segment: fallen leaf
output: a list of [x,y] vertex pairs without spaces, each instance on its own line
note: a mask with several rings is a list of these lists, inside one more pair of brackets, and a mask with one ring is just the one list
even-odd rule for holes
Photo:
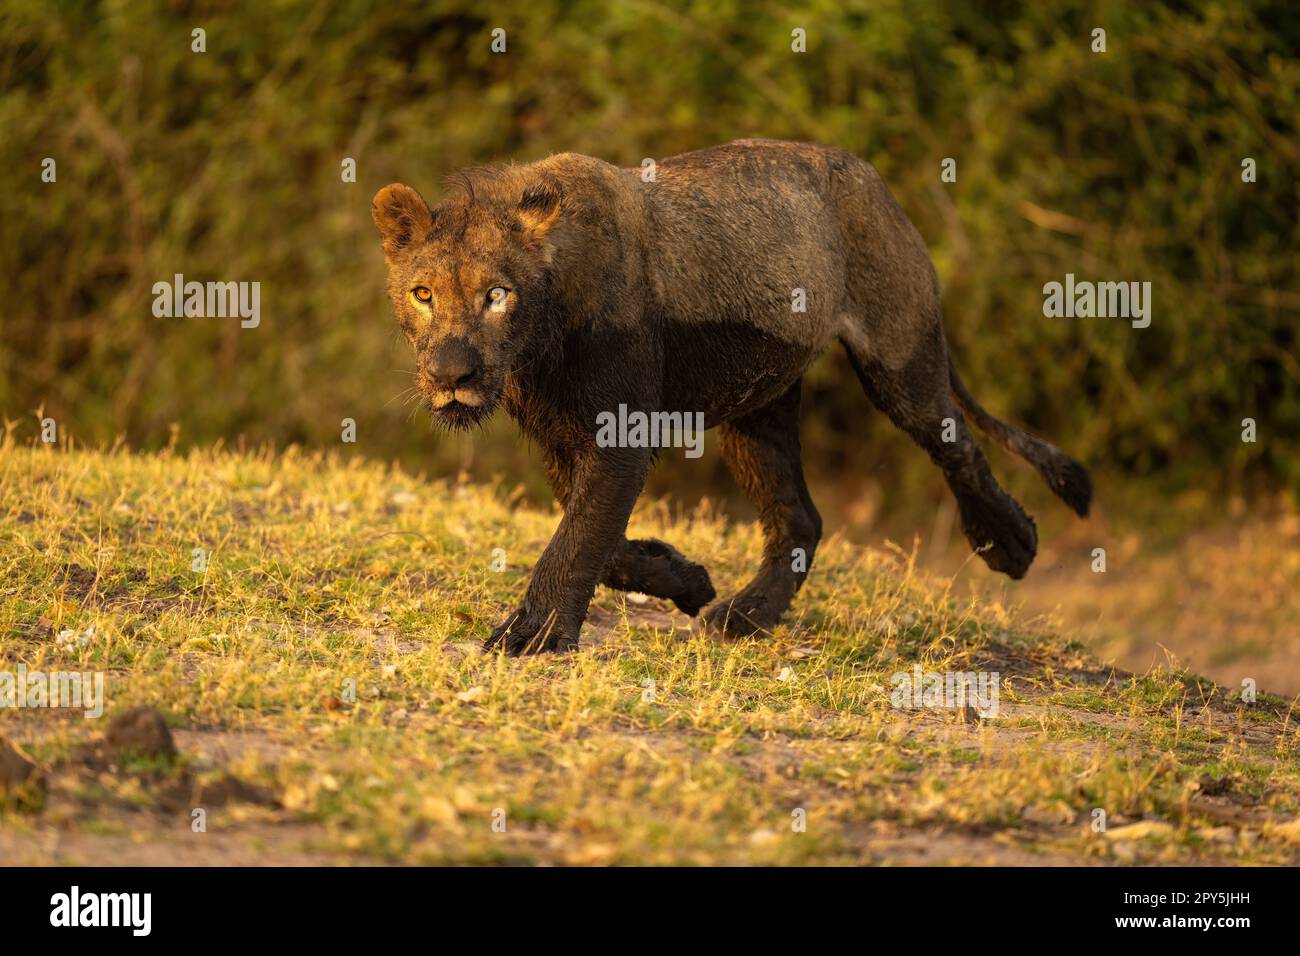
[[1021,814],[1023,818],[1031,822],[1043,825],[1064,825],[1073,822],[1075,814],[1073,810],[1061,800],[1044,803],[1036,803],[1025,807]]
[[1271,827],[1269,831],[1270,835],[1279,837],[1289,843],[1300,844],[1300,818],[1289,822]]
[[1107,830],[1105,834],[1106,839],[1114,841],[1124,841],[1141,840],[1153,837],[1166,838],[1172,836],[1175,831],[1173,826],[1166,822],[1153,820],[1144,820],[1129,825]]

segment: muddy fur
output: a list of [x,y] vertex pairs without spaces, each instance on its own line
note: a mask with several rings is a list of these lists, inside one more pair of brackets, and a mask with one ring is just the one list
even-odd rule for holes
[[[465,170],[450,179],[447,198],[432,210],[416,190],[394,183],[375,195],[373,214],[383,242],[395,314],[417,357],[417,378],[436,419],[450,428],[469,428],[503,406],[544,453],[549,480],[565,512],[519,606],[485,641],[510,653],[573,648],[597,584],[663,597],[693,616],[716,598],[706,570],[661,541],[626,541],[626,523],[653,461],[653,449],[598,447],[598,415],[625,404],[632,411],[701,412],[736,480],[758,509],[766,543],[761,566],[749,585],[705,610],[706,624],[730,636],[767,633],[788,609],[811,564],[823,527],[803,479],[798,432],[801,378],[814,359],[835,342],[843,345],[869,399],[931,455],[956,497],[965,534],[991,568],[1018,578],[1036,554],[1036,527],[1023,509],[1000,488],[966,425],[966,417],[1001,446],[1033,463],[1056,494],[1085,516],[1093,492],[1087,470],[1060,450],[993,417],[972,398],[951,366],[943,332],[936,275],[923,242],[871,165],[842,150],[815,144],[746,140],[661,160],[654,181],[590,157],[565,153],[528,165]],[[793,309],[795,290],[804,290],[805,310]]]

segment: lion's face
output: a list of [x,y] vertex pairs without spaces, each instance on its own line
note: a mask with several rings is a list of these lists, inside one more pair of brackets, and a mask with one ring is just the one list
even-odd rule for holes
[[535,337],[533,326],[544,313],[544,272],[552,254],[546,237],[559,215],[560,195],[552,185],[542,183],[510,193],[515,187],[504,180],[490,194],[459,196],[432,210],[416,191],[399,183],[385,187],[374,197],[373,217],[381,235],[389,269],[388,291],[398,322],[417,358],[417,382],[437,421],[452,429],[466,429],[490,417],[500,401],[508,376]]

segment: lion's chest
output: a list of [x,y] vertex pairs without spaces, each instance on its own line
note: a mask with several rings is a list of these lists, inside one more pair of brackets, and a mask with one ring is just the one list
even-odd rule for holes
[[703,412],[709,427],[730,420],[769,403],[784,393],[803,373],[821,350],[808,342],[793,342],[764,331],[746,322],[709,322],[685,324],[669,323],[664,329],[664,405],[670,411]]

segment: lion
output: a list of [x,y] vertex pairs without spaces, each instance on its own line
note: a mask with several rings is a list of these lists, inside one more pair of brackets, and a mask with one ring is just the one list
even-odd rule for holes
[[[845,150],[825,145],[749,139],[663,159],[649,175],[576,153],[559,154],[530,164],[470,169],[450,177],[446,199],[433,208],[410,186],[391,183],[374,196],[373,215],[387,261],[389,298],[417,361],[417,382],[435,420],[452,429],[472,428],[502,406],[540,450],[563,515],[517,607],[486,639],[485,647],[515,654],[574,649],[597,585],[661,597],[728,637],[770,634],[808,576],[823,528],[804,479],[799,446],[800,381],[812,362],[835,342],[843,347],[868,398],[930,455],[955,495],[964,534],[990,568],[1018,579],[1037,553],[1035,522],[998,484],[966,421],[1037,468],[1051,490],[1081,517],[1088,513],[1093,487],[1087,469],[1056,447],[992,416],[968,393],[950,359],[943,330],[938,280],[923,240],[872,166]],[[614,447],[596,440],[598,418],[619,409],[701,413],[736,481],[755,506],[765,539],[761,567],[739,592],[718,602],[707,571],[661,540],[627,540],[626,524],[658,451],[652,447]]]

